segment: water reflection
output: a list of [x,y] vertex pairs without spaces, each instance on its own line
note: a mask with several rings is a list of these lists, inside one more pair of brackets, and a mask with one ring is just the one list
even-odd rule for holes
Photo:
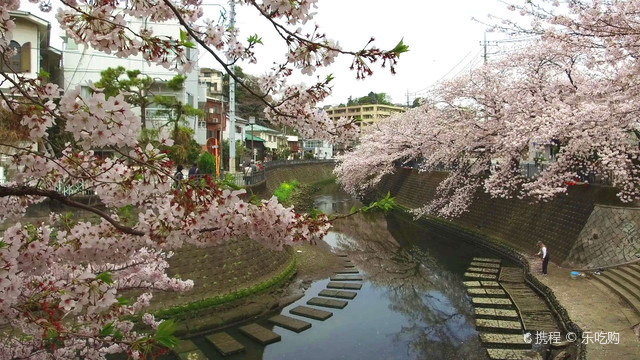
[[335,246],[342,252],[347,253],[352,260],[365,274],[366,280],[382,290],[389,302],[389,309],[403,316],[407,322],[394,337],[394,341],[407,343],[407,354],[429,354],[429,358],[444,359],[462,358],[466,359],[483,358],[483,351],[473,325],[473,311],[458,275],[449,271],[425,249],[415,246],[401,246],[388,229],[388,221],[380,214],[367,216],[356,216],[335,224],[336,240]]

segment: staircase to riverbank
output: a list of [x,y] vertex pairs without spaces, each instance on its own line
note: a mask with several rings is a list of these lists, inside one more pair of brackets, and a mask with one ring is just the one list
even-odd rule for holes
[[591,274],[590,277],[591,280],[603,285],[617,295],[630,306],[634,313],[635,317],[629,320],[634,324],[640,323],[640,262],[633,263],[605,269],[600,275]]

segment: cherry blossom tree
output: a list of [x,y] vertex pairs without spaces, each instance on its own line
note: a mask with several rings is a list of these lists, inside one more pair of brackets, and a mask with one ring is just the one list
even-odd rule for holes
[[[609,179],[618,190],[619,199],[626,202],[640,199],[639,129],[638,114],[640,107],[637,88],[640,82],[637,46],[640,2],[567,1],[563,7],[555,1],[528,1],[525,5],[509,7],[529,20],[527,28],[517,19],[503,19],[494,27],[499,30],[534,36],[527,46],[513,51],[470,73],[442,83],[424,99],[423,105],[376,124],[363,133],[359,146],[341,158],[336,173],[346,189],[352,192],[367,191],[385,175],[394,172],[394,165],[414,159],[420,160],[420,171],[447,170],[449,175],[439,184],[435,197],[425,207],[415,210],[416,215],[456,216],[467,209],[477,191],[484,191],[495,197],[514,197],[545,201],[566,192],[578,175],[587,174]],[[519,170],[522,162],[533,143],[547,143],[556,150],[555,159],[545,165],[538,176],[529,179]]]
[[[151,291],[187,291],[194,282],[166,276],[167,260],[183,243],[207,247],[243,235],[274,249],[303,241],[314,241],[327,233],[331,223],[324,214],[298,214],[270,199],[256,205],[243,199],[245,191],[228,189],[206,176],[202,182],[184,182],[173,179],[173,165],[165,153],[151,144],[138,143],[142,123],[122,94],[108,97],[96,86],[89,96],[82,96],[79,87],[66,92],[42,79],[29,79],[6,67],[0,68],[0,81],[12,90],[0,93],[2,112],[22,136],[21,141],[0,140],[0,145],[18,174],[12,182],[0,186],[0,221],[15,221],[0,238],[0,337],[0,359],[105,358],[106,354],[123,353],[134,359],[158,355],[175,343],[172,322],[160,322],[144,312],[152,296]],[[62,0],[56,16],[67,36],[76,42],[119,57],[141,56],[149,62],[187,73],[195,65],[186,58],[187,48],[198,46],[212,54],[225,70],[239,61],[257,61],[253,49],[261,43],[254,34],[245,42],[240,39],[240,30],[204,19],[200,0]],[[289,47],[284,61],[262,79],[263,100],[273,121],[294,126],[305,136],[348,141],[357,131],[349,119],[334,123],[313,107],[330,93],[329,78],[313,86],[287,85],[287,77],[295,71],[311,74],[319,67],[329,66],[337,55],[354,56],[352,67],[359,78],[372,75],[371,63],[379,62],[393,70],[399,55],[408,49],[401,42],[391,51],[382,51],[368,42],[362,51],[345,51],[314,27],[307,35],[300,29],[312,19],[316,0],[243,0],[235,3],[253,8],[271,24]],[[98,221],[75,221],[53,213],[48,221],[31,224],[21,220],[28,206],[47,200],[98,215]],[[15,26],[10,11],[19,9],[20,0],[2,0],[0,8],[0,51],[5,61],[13,55],[9,44]],[[151,28],[132,28],[128,19],[148,19],[154,22],[178,22],[183,28],[180,38],[155,35]],[[102,206],[90,206],[56,190],[56,184],[78,185],[96,194]],[[68,132],[70,141],[61,148],[53,147],[52,130]],[[133,222],[118,216],[118,209],[126,206],[135,209]],[[159,147],[173,145],[167,129],[159,131]],[[93,155],[96,148],[112,150],[116,156],[101,159]],[[49,0],[33,0],[44,11],[53,10]],[[136,316],[146,325],[133,327]]]

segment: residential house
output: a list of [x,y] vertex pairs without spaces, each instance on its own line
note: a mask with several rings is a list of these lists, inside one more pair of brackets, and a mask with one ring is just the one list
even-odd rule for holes
[[278,149],[288,146],[287,139],[285,135],[274,129],[255,124],[247,129],[251,135],[256,136],[264,140],[264,144],[267,155],[272,155],[278,151]]
[[291,157],[294,158],[298,158],[302,157],[302,142],[298,136],[286,135],[288,145],[291,153]]
[[[51,26],[49,22],[37,16],[25,11],[10,11],[10,18],[14,21],[16,26],[13,32],[13,36],[9,44],[11,48],[15,49],[15,53],[9,58],[4,59],[0,57],[0,66],[5,73],[13,73],[29,79],[36,79],[41,69],[49,73],[49,82],[59,85],[63,85],[63,72],[61,71],[62,55],[61,51],[50,46]],[[0,184],[10,181],[14,174],[9,171],[11,154],[15,153],[15,149],[3,145],[0,149]],[[32,147],[35,151],[37,144],[27,140],[13,144],[22,147]],[[0,84],[0,91],[7,94],[12,85],[9,81],[5,81]]]
[[304,153],[309,153],[313,154],[313,157],[317,159],[333,159],[333,145],[327,141],[314,139],[309,140],[303,140],[303,149]]
[[[16,27],[13,31],[13,37],[8,45],[17,51],[10,59],[4,59],[2,62],[2,69],[8,73],[15,73],[30,79],[37,79],[39,71],[43,70],[50,74],[49,81],[62,86],[63,82],[63,74],[61,70],[62,60],[62,52],[50,45],[51,26],[49,22],[37,16],[25,11],[10,11],[10,18],[15,22]],[[9,88],[12,84],[5,82],[0,85],[0,90]]]

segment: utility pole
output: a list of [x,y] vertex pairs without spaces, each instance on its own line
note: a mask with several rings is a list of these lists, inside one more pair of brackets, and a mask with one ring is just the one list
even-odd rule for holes
[[[235,90],[235,80],[232,75],[233,75],[233,69],[232,67],[228,70],[230,71],[229,78],[229,147],[229,173],[236,173],[235,158],[236,157],[235,150]],[[235,23],[235,4],[234,0],[230,0],[230,27],[234,29]]]
[[407,108],[410,108],[410,106],[409,93],[408,88],[406,93],[407,101]]
[[487,63],[487,43],[486,36],[486,32],[485,30],[484,34],[483,51],[484,65],[488,64]]

